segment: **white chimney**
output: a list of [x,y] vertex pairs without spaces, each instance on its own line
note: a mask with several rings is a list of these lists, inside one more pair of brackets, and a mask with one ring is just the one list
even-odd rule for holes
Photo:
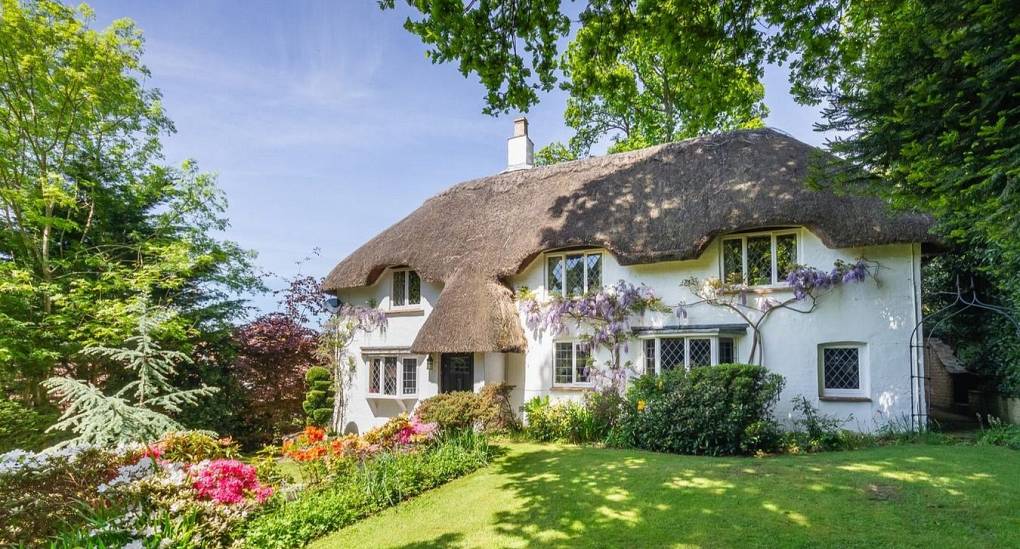
[[505,171],[512,171],[532,168],[533,164],[534,147],[533,143],[528,136],[528,120],[524,117],[519,117],[514,120],[514,132],[513,137],[509,138],[507,143],[508,157],[507,167]]

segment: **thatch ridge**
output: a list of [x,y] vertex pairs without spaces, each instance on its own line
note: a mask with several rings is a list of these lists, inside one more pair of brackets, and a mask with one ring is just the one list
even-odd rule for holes
[[388,266],[409,265],[427,280],[444,284],[442,294],[411,349],[421,352],[523,351],[525,337],[513,306],[511,291],[499,282],[513,276],[544,250],[573,246],[599,246],[610,250],[622,265],[697,258],[716,235],[764,226],[804,225],[832,248],[910,242],[933,242],[928,216],[911,214],[893,215],[877,198],[845,196],[805,188],[808,172],[826,153],[772,129],[724,133],[629,152],[499,174],[460,183],[427,200],[422,206],[341,261],[327,277],[323,288],[330,291],[372,284]]

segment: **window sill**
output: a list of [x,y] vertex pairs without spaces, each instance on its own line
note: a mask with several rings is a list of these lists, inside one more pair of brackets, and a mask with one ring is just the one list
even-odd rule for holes
[[862,396],[833,396],[820,396],[819,400],[823,402],[870,402],[873,400],[871,398]]
[[743,292],[755,295],[767,295],[782,292],[792,292],[792,287],[787,284],[779,284],[776,285],[749,286],[744,290],[730,290],[718,292],[723,295],[737,295]]
[[424,316],[424,309],[419,306],[412,306],[410,307],[398,307],[387,310],[384,314],[388,317]]
[[590,384],[584,385],[558,385],[554,384],[550,390],[557,391],[580,392],[584,392],[593,390],[594,386]]
[[367,393],[365,397],[369,399],[392,400],[410,400],[418,398],[417,394],[400,394],[392,395],[388,394],[372,393]]

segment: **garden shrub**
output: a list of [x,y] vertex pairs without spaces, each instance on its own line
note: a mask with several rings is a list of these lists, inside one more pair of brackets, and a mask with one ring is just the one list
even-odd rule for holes
[[605,441],[617,426],[626,401],[615,389],[606,389],[585,394],[584,406],[590,411],[598,440]]
[[520,425],[510,400],[510,395],[515,386],[505,383],[488,384],[483,387],[479,394],[478,420],[484,432],[509,432],[518,430]]
[[994,417],[988,416],[989,427],[983,427],[978,435],[977,440],[978,444],[987,445],[1004,446],[1016,450],[1020,450],[1020,425],[1006,424]]
[[422,401],[413,414],[423,422],[437,424],[440,429],[446,431],[457,431],[475,429],[491,433],[513,431],[519,429],[520,425],[510,402],[510,394],[514,386],[504,383],[484,385],[479,394],[466,391],[443,393]]
[[463,430],[456,433],[448,435],[435,445],[422,451],[401,453],[387,452],[370,459],[347,475],[338,478],[332,483],[304,491],[295,500],[279,503],[278,507],[246,524],[243,532],[245,545],[252,547],[293,547],[302,546],[316,538],[343,527],[396,503],[482,467],[488,462],[489,448],[484,436]]
[[456,431],[472,429],[479,420],[481,413],[481,400],[478,394],[466,391],[457,391],[437,395],[424,400],[420,403],[415,412],[415,416],[419,418],[424,422],[436,423],[442,431]]
[[332,377],[328,369],[321,367],[311,367],[307,372],[305,377],[307,389],[306,398],[302,405],[307,417],[307,424],[322,427],[327,426],[332,418],[335,391]]
[[578,444],[604,442],[614,425],[622,399],[617,395],[614,399],[612,391],[587,393],[582,403],[567,400],[551,404],[548,396],[536,397],[528,401],[524,407],[527,422],[524,433],[531,439],[544,442],[553,441],[564,441]]
[[0,455],[0,546],[18,545],[37,546],[56,533],[63,525],[80,523],[80,505],[100,505],[104,498],[95,488],[113,477],[124,459],[112,452],[96,449],[82,449],[72,447],[45,454],[16,450]]
[[199,462],[204,460],[221,459],[236,459],[239,454],[238,446],[234,441],[228,438],[215,438],[205,433],[193,431],[167,433],[153,446],[159,457],[166,460],[178,462]]
[[800,415],[793,420],[794,429],[784,434],[783,443],[785,451],[792,453],[854,449],[864,444],[868,436],[850,432],[842,428],[845,423],[851,420],[852,416],[845,420],[826,414],[821,413],[815,405],[803,395],[799,395],[792,400],[794,413]]
[[565,440],[568,432],[567,423],[566,404],[552,405],[549,396],[538,396],[531,399],[524,404],[524,411],[526,423],[525,434],[531,439],[542,442]]
[[784,385],[784,378],[761,366],[736,364],[726,364],[710,367],[696,368],[689,371],[677,369],[658,376],[647,375],[637,378],[628,391],[627,400],[611,439],[612,444],[674,453],[720,455],[753,453],[774,444],[773,435],[777,430],[772,412]]
[[0,454],[15,449],[40,450],[59,441],[62,437],[60,433],[45,433],[46,429],[57,421],[59,414],[55,412],[48,414],[40,413],[15,400],[3,399],[0,403]]

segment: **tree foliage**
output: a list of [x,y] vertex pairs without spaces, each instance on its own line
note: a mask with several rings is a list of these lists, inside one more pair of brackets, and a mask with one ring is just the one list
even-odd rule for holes
[[308,389],[302,406],[307,416],[307,424],[322,427],[329,427],[333,412],[335,394],[334,382],[328,369],[316,366],[309,369],[304,377]]
[[142,63],[142,33],[128,20],[117,20],[104,30],[92,30],[93,14],[85,4],[74,9],[52,0],[0,0],[0,164],[0,385],[38,408],[47,402],[40,382],[57,371],[93,383],[120,383],[123,368],[108,356],[79,354],[87,346],[118,344],[128,337],[136,320],[130,315],[131,301],[141,292],[180,311],[164,329],[167,340],[184,352],[200,349],[210,357],[232,321],[245,312],[239,294],[258,287],[249,252],[212,236],[227,227],[225,199],[211,176],[199,172],[194,161],[177,168],[163,165],[160,138],[174,129],[163,110],[159,91],[145,87],[148,72]]
[[[495,114],[513,109],[525,110],[539,101],[538,92],[552,90],[556,83],[557,41],[570,30],[570,20],[560,9],[560,0],[499,1],[489,0],[473,0],[465,4],[462,0],[406,0],[407,5],[421,15],[419,19],[408,18],[404,24],[405,29],[421,38],[430,48],[426,54],[433,63],[457,62],[462,75],[477,74],[487,92],[485,113]],[[378,5],[384,9],[395,9],[396,0],[379,0]]]
[[238,328],[235,335],[238,348],[237,354],[230,368],[231,375],[242,388],[243,395],[237,413],[244,417],[245,433],[234,434],[243,438],[256,438],[265,443],[292,430],[303,422],[302,400],[304,396],[303,380],[306,371],[317,363],[316,354],[319,332],[304,325],[285,313],[275,312],[263,315]]
[[565,113],[565,123],[576,131],[569,148],[579,155],[586,155],[592,146],[605,137],[613,138],[612,152],[636,149],[718,131],[761,126],[766,112],[759,50],[746,50],[741,47],[755,36],[753,13],[738,13],[731,4],[707,1],[679,2],[673,0],[661,2],[591,2],[581,17],[581,24],[563,56],[564,88],[570,92]]
[[171,312],[165,309],[150,309],[143,299],[136,304],[138,321],[135,334],[128,338],[125,348],[88,347],[83,350],[83,354],[104,356],[121,363],[137,377],[109,397],[93,384],[67,377],[51,377],[43,383],[51,395],[59,398],[64,410],[58,421],[49,430],[72,431],[77,436],[58,445],[89,444],[110,447],[121,443],[150,442],[168,432],[181,430],[185,427],[166,414],[180,412],[182,406],[196,404],[201,397],[212,396],[218,389],[205,386],[195,389],[177,389],[169,381],[176,370],[175,363],[190,363],[190,358],[180,352],[162,349],[154,337],[154,332],[171,317]]
[[[727,2],[663,0],[589,0],[576,18],[579,25],[564,52],[560,44],[571,32],[571,16],[559,1],[482,0],[465,3],[452,0],[407,0],[407,5],[421,17],[406,20],[404,27],[432,48],[427,53],[434,62],[458,62],[463,75],[477,74],[486,90],[486,113],[493,114],[515,110],[526,111],[539,101],[539,92],[551,90],[559,80],[570,95],[564,119],[576,132],[569,146],[574,156],[585,156],[593,144],[606,137],[614,139],[613,151],[628,150],[720,130],[760,126],[765,115],[761,78],[763,47],[747,48],[761,38],[754,11],[744,10],[745,2]],[[395,8],[395,0],[378,2],[384,8]]]
[[[838,132],[828,146],[840,161],[823,172],[839,191],[877,194],[903,210],[933,213],[939,233],[959,249],[994,286],[992,292],[1020,313],[1020,194],[1017,190],[1020,171],[1020,4],[1006,0],[730,0],[715,2],[667,0],[586,0],[581,6],[573,41],[565,42],[572,29],[557,25],[551,34],[528,33],[522,18],[502,16],[514,12],[531,21],[562,21],[570,4],[555,2],[413,0],[407,3],[423,16],[406,27],[429,44],[442,44],[441,61],[460,60],[463,73],[484,71],[489,111],[526,110],[539,100],[534,91],[563,76],[571,93],[565,119],[577,132],[569,147],[574,157],[605,136],[615,136],[614,150],[630,149],[715,130],[761,123],[760,84],[765,62],[788,66],[791,93],[798,103],[823,106],[819,129]],[[510,47],[519,40],[544,56],[530,65]],[[679,92],[673,116],[665,115],[667,81]],[[569,157],[551,148],[543,162]],[[549,59],[562,58],[562,75]]]

